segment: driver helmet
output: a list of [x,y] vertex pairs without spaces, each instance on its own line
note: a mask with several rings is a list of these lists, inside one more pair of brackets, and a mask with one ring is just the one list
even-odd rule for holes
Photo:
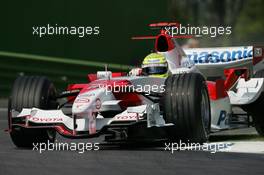
[[148,55],[144,58],[142,65],[142,74],[145,75],[153,77],[167,77],[168,75],[168,65],[165,57],[161,54],[156,53],[152,53]]

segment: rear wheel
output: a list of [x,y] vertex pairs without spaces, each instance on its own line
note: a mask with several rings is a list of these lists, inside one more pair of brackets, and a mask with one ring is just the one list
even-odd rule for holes
[[164,118],[167,123],[173,123],[174,125],[168,128],[168,132],[169,138],[173,140],[180,139],[184,141],[188,141],[198,143],[202,143],[207,141],[209,136],[211,122],[210,103],[206,83],[202,75],[197,73],[189,73],[187,74],[179,74],[173,75],[168,77],[165,83],[166,87],[163,104],[164,108]]
[[[9,100],[9,123],[13,123],[12,119],[10,116],[12,110],[19,112],[21,112],[23,108],[30,108],[34,107],[42,109],[57,109],[56,94],[56,90],[53,84],[46,77],[30,76],[24,76],[22,77],[18,77],[15,81],[13,87],[11,96]],[[56,134],[55,130],[51,129],[28,129],[20,127],[14,127],[10,126],[11,131],[10,135],[13,142],[17,147],[32,147],[33,143],[48,142],[46,141],[54,142]]]
[[[247,111],[252,117],[254,125],[259,135],[264,136],[264,115],[262,110],[264,105],[264,92],[262,92],[258,99],[254,102],[242,108]],[[259,70],[259,71],[255,73],[254,78],[264,78],[264,70]]]

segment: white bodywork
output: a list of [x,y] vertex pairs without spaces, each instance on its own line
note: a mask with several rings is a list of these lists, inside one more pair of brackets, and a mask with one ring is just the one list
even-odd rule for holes
[[230,100],[232,105],[243,105],[252,103],[252,102],[256,101],[263,91],[263,85],[264,79],[262,78],[253,78],[247,81],[246,82],[244,78],[240,78],[242,79],[239,79],[235,88],[236,90],[236,92],[231,90],[227,92],[230,98]]

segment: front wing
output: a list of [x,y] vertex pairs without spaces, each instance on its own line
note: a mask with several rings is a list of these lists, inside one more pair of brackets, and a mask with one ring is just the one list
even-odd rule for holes
[[151,127],[155,126],[160,127],[169,125],[173,124],[166,124],[163,118],[160,114],[159,104],[153,104],[151,105],[144,105],[132,107],[129,107],[124,111],[118,114],[111,118],[105,118],[99,114],[97,116],[93,115],[88,115],[88,112],[86,117],[78,117],[74,115],[68,115],[64,114],[63,110],[44,110],[36,108],[28,109],[30,108],[24,108],[20,113],[14,110],[10,111],[11,122],[9,128],[10,130],[15,127],[32,128],[54,128],[60,134],[66,137],[76,138],[85,137],[94,137],[105,133],[107,129],[112,126],[126,126],[138,123],[139,122],[146,122],[146,127]]

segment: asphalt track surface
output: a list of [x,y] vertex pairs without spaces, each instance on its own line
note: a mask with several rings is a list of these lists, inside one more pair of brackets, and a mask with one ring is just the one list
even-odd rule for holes
[[[42,175],[61,174],[97,174],[118,175],[153,174],[193,174],[197,175],[212,174],[237,174],[241,175],[246,174],[264,174],[264,154],[227,153],[220,153],[220,152],[213,154],[209,152],[195,151],[177,151],[172,154],[168,151],[165,151],[163,146],[156,147],[156,146],[125,148],[118,145],[101,145],[99,151],[87,151],[82,154],[75,151],[46,151],[41,154],[37,151],[16,148],[12,143],[8,134],[3,131],[5,130],[7,125],[6,118],[7,117],[5,108],[0,108],[0,175],[11,175],[38,174]],[[102,140],[101,138],[90,140],[71,140],[58,137],[58,142],[97,142]]]

